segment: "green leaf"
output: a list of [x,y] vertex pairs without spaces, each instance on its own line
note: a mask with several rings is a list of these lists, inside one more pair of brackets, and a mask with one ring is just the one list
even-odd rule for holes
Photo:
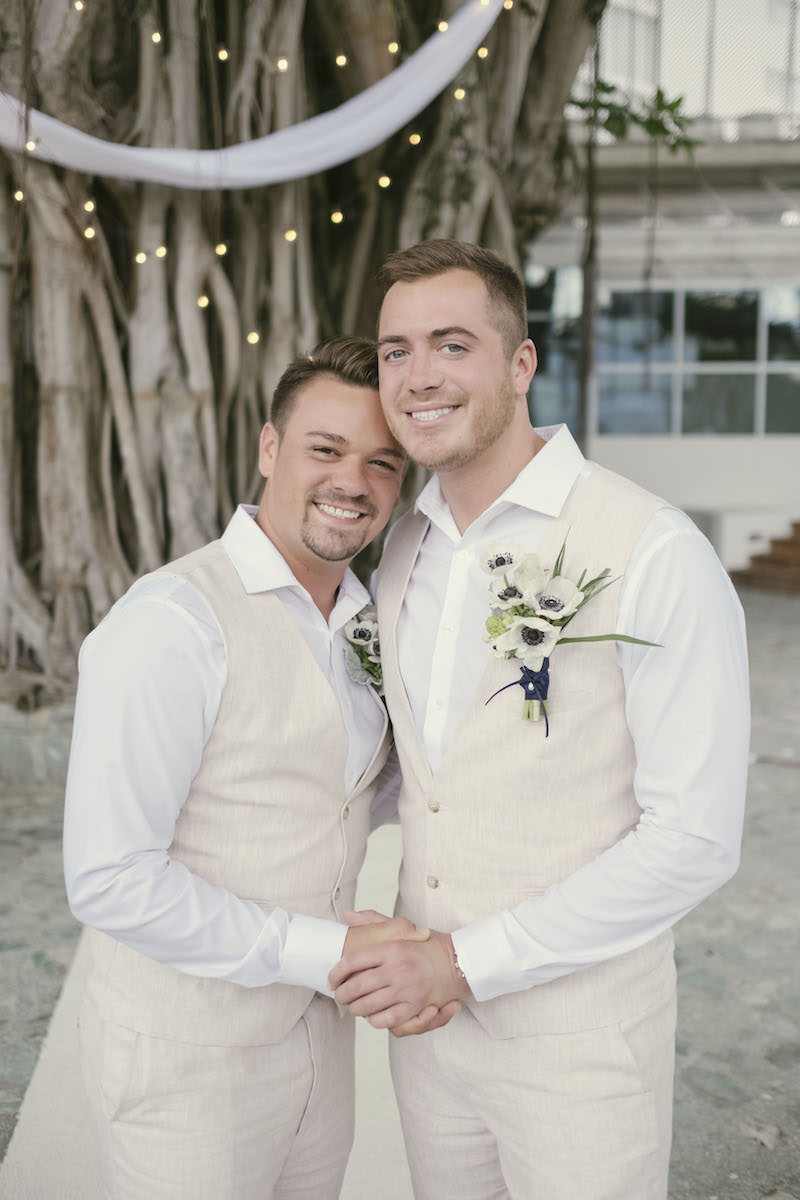
[[655,647],[662,647],[662,644],[636,638],[628,635],[607,634],[605,635],[588,635],[580,637],[572,637],[566,636],[558,639],[558,644],[587,642],[618,641],[634,644]]

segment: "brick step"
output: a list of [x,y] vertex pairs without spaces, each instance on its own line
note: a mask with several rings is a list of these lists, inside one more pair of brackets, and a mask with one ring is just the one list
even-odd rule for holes
[[757,566],[752,565],[748,567],[731,571],[731,578],[734,584],[751,587],[757,590],[776,591],[792,594],[800,594],[800,564],[791,567],[773,564],[761,564]]
[[800,595],[800,578],[791,579],[787,578],[779,579],[749,575],[746,569],[730,571],[730,576],[733,583],[736,587],[743,587],[758,591],[787,595]]
[[768,550],[752,556],[747,567],[731,571],[731,578],[735,584],[751,587],[758,590],[771,591],[793,594],[800,594],[800,522],[793,522],[790,536],[772,539]]
[[800,544],[772,542],[769,550],[752,556],[750,564],[766,563],[770,562],[800,564]]

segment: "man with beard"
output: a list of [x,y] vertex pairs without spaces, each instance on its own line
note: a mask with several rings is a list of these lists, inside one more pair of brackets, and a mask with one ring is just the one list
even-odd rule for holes
[[119,1200],[338,1197],[353,1133],[353,1019],[331,1000],[326,977],[345,946],[354,948],[377,936],[420,936],[406,920],[350,931],[339,917],[354,901],[355,880],[364,855],[376,777],[387,755],[387,718],[375,689],[348,674],[344,633],[370,599],[347,564],[385,526],[399,493],[405,458],[380,412],[374,342],[340,337],[292,363],[279,381],[259,446],[259,469],[267,481],[258,508],[241,505],[221,538],[143,578],[120,600],[82,646],[64,831],[65,876],[71,909],[90,928],[91,959],[80,1020],[83,1063],[90,1104],[99,1134],[106,1194]]
[[426,1006],[461,1000],[461,1011],[432,1035],[392,1041],[392,1068],[417,1200],[532,1200],[665,1200],[670,1149],[675,1017],[672,925],[732,875],[738,864],[748,753],[748,684],[742,609],[711,547],[686,516],[631,482],[584,459],[566,426],[533,429],[526,400],[537,357],[527,334],[524,287],[518,274],[489,250],[439,239],[393,254],[384,267],[378,346],[381,399],[390,429],[412,458],[436,473],[389,537],[376,584],[385,688],[404,780],[399,802],[404,841],[398,912],[434,930],[425,943],[390,943],[349,951],[330,977],[338,1002],[399,1034],[420,1030],[403,1024]]

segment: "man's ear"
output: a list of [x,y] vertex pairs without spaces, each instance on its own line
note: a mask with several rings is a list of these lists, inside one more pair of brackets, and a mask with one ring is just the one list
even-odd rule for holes
[[269,478],[272,472],[280,443],[280,436],[277,429],[271,422],[267,422],[263,427],[260,435],[258,464],[259,472],[265,479]]
[[527,337],[520,345],[515,353],[513,364],[515,388],[515,395],[526,396],[537,366],[537,355],[533,342]]

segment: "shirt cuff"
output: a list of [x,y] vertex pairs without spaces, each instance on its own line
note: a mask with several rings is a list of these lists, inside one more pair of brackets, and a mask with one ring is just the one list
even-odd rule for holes
[[451,937],[460,968],[464,975],[476,1000],[484,1001],[505,993],[520,990],[529,985],[522,978],[515,952],[509,941],[503,912],[486,917],[452,933]]
[[328,983],[328,974],[341,958],[345,940],[349,927],[335,922],[301,915],[291,915],[281,960],[280,982],[309,987],[328,996],[333,995]]

